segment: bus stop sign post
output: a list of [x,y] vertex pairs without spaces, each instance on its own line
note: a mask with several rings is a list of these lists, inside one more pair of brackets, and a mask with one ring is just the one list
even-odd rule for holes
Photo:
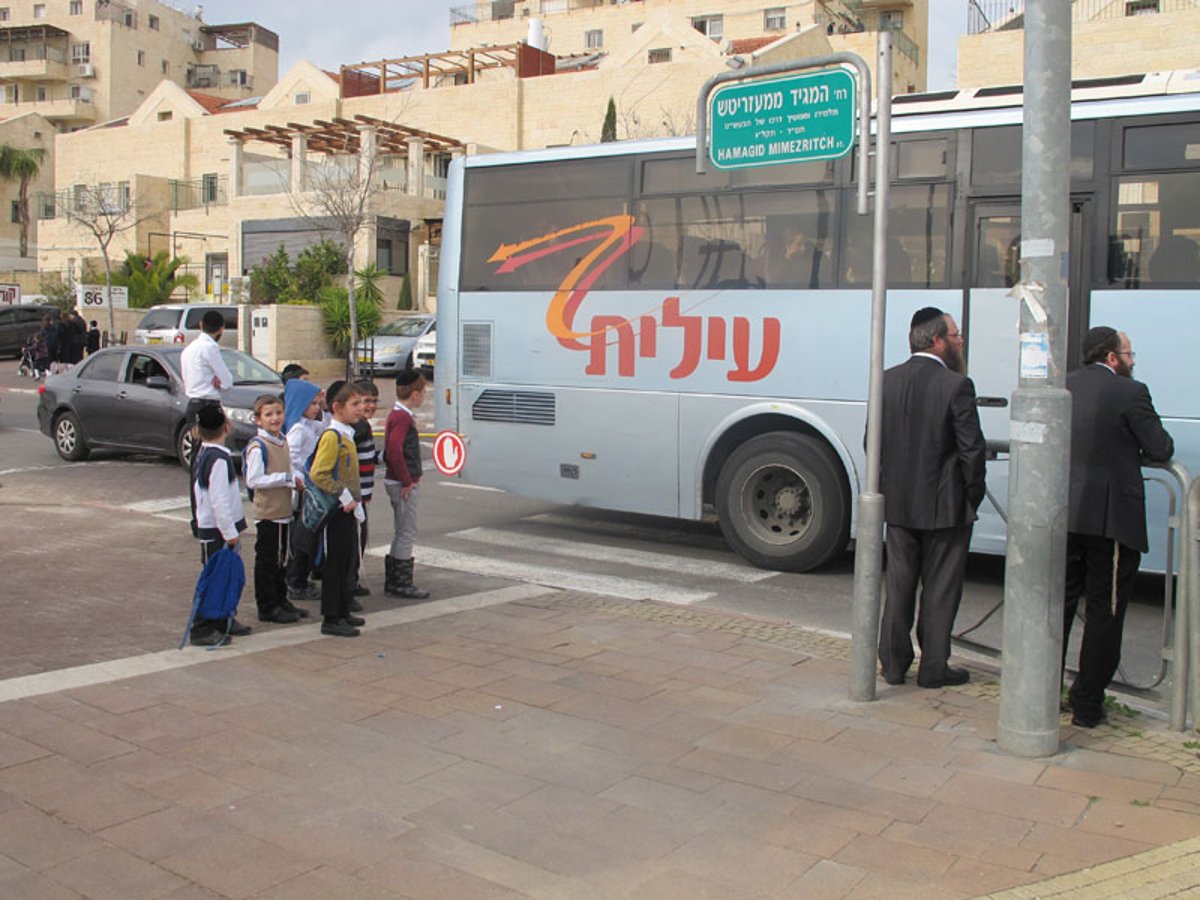
[[[714,165],[727,168],[828,158],[846,153],[850,146],[838,147],[839,136],[825,126],[835,120],[843,124],[854,119],[855,94],[845,86],[850,73],[840,68],[769,81],[765,77],[848,64],[856,70],[862,94],[858,106],[858,214],[865,215],[868,211],[871,86],[870,70],[862,58],[853,53],[837,53],[738,72],[722,73],[707,80],[697,100],[696,172],[706,175],[710,147]],[[863,702],[875,699],[875,673],[880,614],[880,589],[882,578],[883,498],[879,492],[880,472],[882,383],[886,297],[886,244],[888,213],[892,63],[890,33],[879,31],[877,47],[878,96],[876,148],[876,184],[872,292],[872,316],[867,413],[867,478],[859,497],[854,584],[850,698]],[[713,97],[712,140],[709,136],[709,98],[720,85],[733,81],[741,82],[734,90],[723,89]],[[776,104],[784,109],[763,109]]]

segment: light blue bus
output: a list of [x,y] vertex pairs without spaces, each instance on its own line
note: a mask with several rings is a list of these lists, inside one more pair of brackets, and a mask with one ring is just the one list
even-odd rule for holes
[[[472,156],[451,167],[444,225],[437,315],[436,424],[466,435],[465,481],[551,501],[687,519],[716,519],[731,547],[758,566],[800,572],[818,566],[846,550],[865,467],[863,444],[868,368],[872,217],[854,214],[853,158],[696,174],[690,137]],[[1139,356],[1135,376],[1148,384],[1186,467],[1200,472],[1200,389],[1189,358],[1200,349],[1200,71],[1077,82],[1072,102],[1070,359],[1090,324],[1110,324],[1129,333]],[[986,437],[1006,441],[1017,368],[1017,302],[1009,293],[1019,276],[1021,87],[898,97],[894,102],[886,348],[888,366],[907,358],[907,321],[920,306],[939,305],[961,322]],[[1004,523],[992,505],[985,504],[972,543],[977,552],[1004,553]],[[989,464],[989,488],[1001,505],[1007,497],[1007,461]],[[1161,536],[1166,494],[1151,488],[1150,529]],[[1162,536],[1146,564],[1162,560]]]

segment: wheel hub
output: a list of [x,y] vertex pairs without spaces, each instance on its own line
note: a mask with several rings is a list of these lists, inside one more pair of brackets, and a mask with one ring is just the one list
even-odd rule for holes
[[776,514],[784,518],[791,519],[799,515],[804,507],[802,493],[799,485],[789,485],[778,491],[775,496],[774,505]]

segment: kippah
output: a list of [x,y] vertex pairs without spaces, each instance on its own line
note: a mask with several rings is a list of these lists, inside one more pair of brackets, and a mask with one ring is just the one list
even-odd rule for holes
[[395,379],[395,383],[397,387],[404,387],[415,383],[420,379],[424,376],[417,368],[402,370],[398,372]]
[[215,430],[223,426],[226,421],[226,416],[222,408],[217,405],[209,405],[201,407],[197,414],[197,422],[202,429],[209,430]]
[[348,383],[344,380],[339,379],[330,384],[326,392],[327,399],[330,404],[334,401],[338,394],[343,388]]
[[930,306],[919,309],[915,312],[910,323],[910,330],[918,327],[945,315],[943,311],[935,307]]
[[1109,326],[1098,326],[1089,329],[1085,337],[1082,350],[1085,358],[1098,349],[1107,343],[1111,343],[1112,339],[1117,335],[1117,331]]

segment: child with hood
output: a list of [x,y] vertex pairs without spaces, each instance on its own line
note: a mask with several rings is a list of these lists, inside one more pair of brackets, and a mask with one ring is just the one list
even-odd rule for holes
[[[324,410],[322,391],[316,384],[295,377],[286,382],[284,395],[285,413],[283,430],[287,440],[294,478],[303,483],[312,456],[323,427],[322,418]],[[300,506],[298,490],[294,507],[296,514],[293,520],[291,552],[286,571],[288,601],[314,601],[320,596],[319,589],[310,583],[309,576],[312,566],[311,550],[301,545],[302,530],[296,527]]]

